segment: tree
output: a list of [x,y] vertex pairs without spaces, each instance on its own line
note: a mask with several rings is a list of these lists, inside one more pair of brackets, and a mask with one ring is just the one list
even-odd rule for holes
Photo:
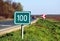
[[13,2],[12,7],[17,11],[22,11],[23,9],[22,5],[20,4],[22,3],[17,3]]
[[21,4],[19,3],[14,3],[16,2],[11,3],[11,0],[7,0],[3,1],[5,0],[0,0],[0,16],[4,16],[6,18],[13,18],[14,14],[14,11],[23,11],[23,8]]
[[22,5],[19,3],[18,2],[16,9],[16,11],[22,11],[23,9]]
[[3,0],[0,0],[0,16],[4,14],[2,14],[3,10]]

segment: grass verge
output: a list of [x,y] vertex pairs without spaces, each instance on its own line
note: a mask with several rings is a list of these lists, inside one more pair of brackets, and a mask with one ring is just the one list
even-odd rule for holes
[[48,20],[39,19],[35,24],[31,25],[30,25],[27,27],[25,27],[24,32],[24,39],[22,40],[21,37],[21,31],[19,30],[14,32],[8,33],[2,36],[0,36],[0,41],[55,41],[60,41],[60,26],[56,25],[55,24],[55,23]]

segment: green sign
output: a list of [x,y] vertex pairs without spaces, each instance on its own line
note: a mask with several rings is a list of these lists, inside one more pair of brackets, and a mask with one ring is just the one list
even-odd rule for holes
[[25,11],[19,12],[21,11],[16,11],[14,14],[14,23],[17,24],[30,24],[30,16],[31,12],[29,11]]

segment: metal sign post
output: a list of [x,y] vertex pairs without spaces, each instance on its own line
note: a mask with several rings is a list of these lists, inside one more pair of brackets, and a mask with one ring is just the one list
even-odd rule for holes
[[29,11],[25,11],[19,12],[21,11],[16,11],[14,14],[14,23],[16,24],[20,24],[21,26],[21,27],[22,39],[23,39],[24,34],[23,36],[24,32],[24,28],[23,25],[26,24],[30,24],[30,18],[31,20],[30,16],[31,12]]
[[23,40],[24,32],[24,28],[22,23],[21,28],[21,32],[22,34],[21,35]]

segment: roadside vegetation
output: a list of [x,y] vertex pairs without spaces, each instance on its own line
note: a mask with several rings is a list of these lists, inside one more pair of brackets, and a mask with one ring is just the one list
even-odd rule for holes
[[[60,41],[60,26],[56,25],[57,24],[53,22],[48,20],[39,19],[35,24],[30,25],[27,27],[25,27],[24,32],[24,39],[22,40],[21,37],[21,30],[16,31],[14,32],[8,33],[2,36],[0,36],[0,41],[55,41]],[[58,22],[56,23],[60,25]]]
[[0,0],[0,19],[3,19],[10,18],[10,19],[14,17],[14,12],[17,11],[23,11],[23,5],[22,7],[21,3],[12,2],[12,0]]

